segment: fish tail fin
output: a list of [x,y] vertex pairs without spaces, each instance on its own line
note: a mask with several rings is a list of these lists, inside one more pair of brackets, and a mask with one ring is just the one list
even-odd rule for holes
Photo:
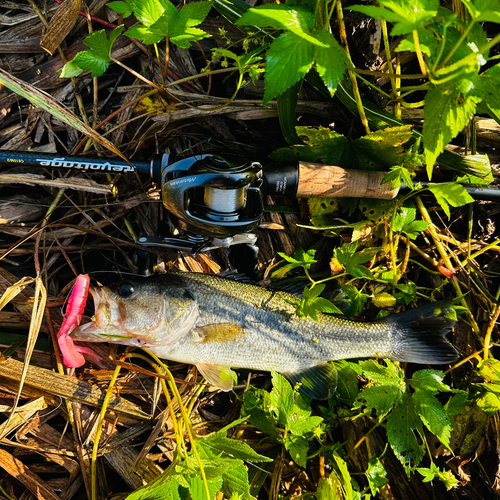
[[451,310],[451,302],[445,301],[432,303],[388,317],[385,321],[394,326],[393,333],[393,344],[391,358],[398,361],[422,364],[446,364],[451,363],[459,357],[459,353],[451,343],[445,337],[450,332],[456,321],[447,317],[447,312]]

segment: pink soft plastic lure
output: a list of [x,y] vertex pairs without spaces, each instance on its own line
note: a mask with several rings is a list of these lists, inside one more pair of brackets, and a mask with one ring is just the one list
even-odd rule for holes
[[89,349],[82,347],[76,346],[73,341],[69,336],[73,329],[77,327],[81,320],[86,303],[90,284],[90,276],[86,275],[79,275],[77,278],[68,302],[63,322],[57,336],[58,338],[58,344],[62,354],[65,366],[70,367],[81,367],[85,362],[82,352],[89,353]]

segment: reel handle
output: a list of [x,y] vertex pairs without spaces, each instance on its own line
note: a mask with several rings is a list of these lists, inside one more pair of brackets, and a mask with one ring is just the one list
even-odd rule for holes
[[340,167],[300,161],[297,166],[299,170],[296,197],[300,198],[319,197],[351,197],[384,199],[389,200],[395,198],[398,193],[398,189],[391,189],[390,183],[380,184],[386,172],[376,172],[357,170],[348,170]]
[[389,200],[395,198],[398,193],[398,189],[391,189],[390,183],[380,184],[386,172],[378,172],[344,169],[340,167],[302,161],[297,162],[276,162],[263,165],[262,175],[263,179],[263,185],[262,190],[267,194],[301,198],[320,197],[353,197],[383,199]]

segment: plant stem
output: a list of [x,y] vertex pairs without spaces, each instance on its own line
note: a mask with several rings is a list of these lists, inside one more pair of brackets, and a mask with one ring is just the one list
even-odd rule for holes
[[413,33],[413,37],[416,53],[420,68],[424,77],[427,77],[427,71],[426,69],[422,51],[420,46],[418,32],[417,30],[413,30],[412,35]]
[[436,69],[437,70],[441,69],[447,63],[462,44],[472,29],[472,28],[475,24],[475,21],[472,21],[467,27],[467,28],[454,46],[446,56],[445,58],[439,65]]
[[341,0],[337,0],[336,6],[337,14],[337,19],[341,42],[350,64],[349,63],[348,70],[349,74],[358,111],[361,120],[367,134],[369,134],[370,130],[360,95],[353,64],[351,59],[348,45]]
[[110,57],[110,61],[122,67],[126,70],[128,71],[139,79],[151,86],[163,94],[166,93],[164,89],[145,77],[131,68],[127,66],[118,60],[114,58]]
[[121,369],[121,367],[117,366],[114,371],[108,386],[98,419],[92,452],[91,463],[91,496],[92,500],[97,500],[97,479],[96,475],[97,471],[97,466],[96,462],[100,438],[101,437],[103,424],[108,404],[112,394],[112,390],[115,384]]
[[398,92],[397,85],[392,64],[392,59],[388,34],[387,26],[387,22],[383,19],[381,22],[386,59],[389,73],[392,91],[392,99],[394,106],[394,112],[395,116],[397,107],[400,108],[398,101]]
[[[417,206],[421,214],[423,220],[429,223],[429,225],[427,229],[433,239],[437,249],[443,260],[445,267],[451,271],[455,270],[443,245],[425,205],[424,205],[420,196],[416,196],[415,199]],[[480,330],[465,300],[456,276],[453,275],[449,280],[455,289],[457,297],[461,297],[460,302],[467,310],[468,316],[475,334],[480,338]]]

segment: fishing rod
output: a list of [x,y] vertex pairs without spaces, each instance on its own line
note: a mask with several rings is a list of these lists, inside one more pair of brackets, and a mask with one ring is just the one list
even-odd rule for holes
[[[255,243],[255,236],[250,233],[259,224],[264,212],[263,194],[302,198],[319,197],[353,197],[389,200],[412,190],[404,184],[398,189],[391,189],[390,183],[380,184],[387,172],[377,172],[345,169],[336,166],[300,161],[255,161],[245,156],[233,153],[215,154],[210,153],[178,158],[173,154],[167,153],[155,157],[149,162],[129,162],[113,159],[4,151],[0,151],[0,165],[13,166],[17,165],[108,173],[129,174],[144,174],[160,184],[163,204],[170,214],[173,223],[185,232],[185,236],[173,238],[143,238],[138,241],[145,246],[157,246],[189,250],[195,253],[215,247],[225,247],[242,243]],[[476,199],[500,201],[500,189],[464,185],[465,189]],[[420,183],[425,188],[430,183]]]

